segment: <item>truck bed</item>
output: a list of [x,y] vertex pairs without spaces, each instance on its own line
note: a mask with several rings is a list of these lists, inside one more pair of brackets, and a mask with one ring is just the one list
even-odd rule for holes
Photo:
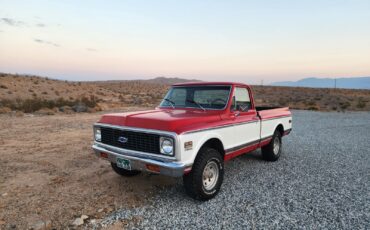
[[291,112],[289,111],[289,107],[276,107],[258,106],[256,107],[255,107],[257,112],[259,116],[262,120],[270,118],[280,117],[289,116],[291,115]]

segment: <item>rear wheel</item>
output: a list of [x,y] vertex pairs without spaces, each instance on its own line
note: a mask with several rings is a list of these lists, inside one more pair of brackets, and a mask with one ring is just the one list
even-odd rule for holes
[[130,177],[133,176],[137,175],[141,173],[141,171],[135,170],[128,170],[121,168],[118,167],[116,163],[111,162],[111,165],[114,171],[118,174],[122,176]]
[[281,137],[281,133],[277,130],[275,130],[274,134],[269,144],[261,148],[263,158],[268,161],[277,161],[281,154],[281,148],[282,144]]
[[190,173],[183,176],[183,180],[186,192],[192,197],[196,199],[203,200],[207,200],[212,198],[217,195],[220,189],[223,180],[224,170],[223,163],[223,159],[221,155],[217,150],[210,148],[202,148],[199,153],[192,167],[192,171]]

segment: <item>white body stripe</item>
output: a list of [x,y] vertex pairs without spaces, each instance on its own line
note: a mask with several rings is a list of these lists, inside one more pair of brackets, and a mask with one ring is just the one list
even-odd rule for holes
[[[291,117],[284,117],[276,118],[268,120],[258,120],[254,122],[242,123],[217,128],[207,129],[203,131],[199,130],[195,132],[190,132],[179,135],[178,139],[179,141],[178,148],[180,155],[180,161],[186,164],[192,165],[198,152],[205,142],[213,138],[217,138],[221,141],[223,145],[225,150],[234,148],[250,142],[257,141],[265,137],[272,136],[275,130],[279,124],[282,124],[285,131],[286,130],[291,129],[292,125],[289,121],[293,118]],[[193,148],[190,150],[184,150],[184,143],[189,141],[193,141]]]

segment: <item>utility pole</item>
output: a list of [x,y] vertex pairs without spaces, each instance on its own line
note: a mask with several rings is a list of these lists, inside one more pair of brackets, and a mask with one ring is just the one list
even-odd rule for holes
[[335,79],[334,77],[334,89],[336,89],[337,81],[336,77]]

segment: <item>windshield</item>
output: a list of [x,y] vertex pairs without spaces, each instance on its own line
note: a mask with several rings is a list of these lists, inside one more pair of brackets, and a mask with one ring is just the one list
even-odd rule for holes
[[208,109],[223,109],[226,107],[229,97],[231,86],[176,86],[171,88],[160,105],[162,107],[171,107],[176,108],[180,107],[187,108],[197,108],[205,110]]

